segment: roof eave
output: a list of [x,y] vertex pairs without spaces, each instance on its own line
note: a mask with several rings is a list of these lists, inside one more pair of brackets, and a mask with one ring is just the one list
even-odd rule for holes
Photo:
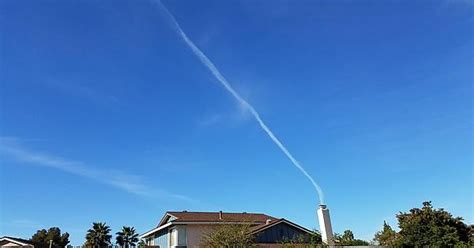
[[15,239],[4,236],[5,237],[1,237],[0,240],[0,241],[5,240],[18,244],[22,245],[23,246],[32,246],[32,244],[27,243],[19,241]]
[[171,222],[166,224],[165,224],[157,227],[151,230],[144,233],[145,234],[140,235],[140,239],[146,238],[146,237],[159,231],[172,225],[174,224]]

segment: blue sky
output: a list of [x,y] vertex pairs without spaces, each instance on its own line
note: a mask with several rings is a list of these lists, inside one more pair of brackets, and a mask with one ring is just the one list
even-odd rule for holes
[[[29,238],[37,229],[57,226],[71,234],[72,245],[82,244],[86,231],[93,221],[106,221],[115,232],[123,225],[133,225],[140,233],[152,228],[167,210],[258,212],[286,218],[309,228],[318,228],[316,217],[317,195],[310,183],[262,130],[249,111],[229,94],[176,33],[170,20],[155,1],[95,0],[65,1],[0,0],[0,135],[0,234]],[[432,200],[435,207],[441,207],[473,223],[473,89],[473,4],[467,1],[163,1],[188,36],[213,62],[241,96],[251,103],[287,148],[323,188],[336,233],[350,228],[358,238],[370,239],[386,220],[395,227],[395,213],[420,206],[423,201]]]

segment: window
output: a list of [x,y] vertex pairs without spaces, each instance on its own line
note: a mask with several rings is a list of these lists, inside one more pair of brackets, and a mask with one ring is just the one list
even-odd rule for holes
[[152,236],[151,238],[147,238],[147,243],[146,241],[147,245],[152,246],[154,245],[154,240]]

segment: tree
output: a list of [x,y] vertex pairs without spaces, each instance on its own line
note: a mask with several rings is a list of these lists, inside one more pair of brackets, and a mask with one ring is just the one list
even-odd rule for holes
[[359,239],[355,239],[352,231],[350,230],[345,230],[343,234],[341,235],[336,233],[335,235],[334,233],[334,239],[338,245],[349,246],[365,245],[369,245],[370,244],[366,241]]
[[325,247],[324,243],[322,241],[319,231],[313,231],[313,233],[309,236],[304,235],[300,235],[294,239],[290,240],[285,240],[281,242],[281,248],[318,248]]
[[121,231],[116,233],[116,243],[120,246],[125,248],[129,248],[131,246],[136,246],[137,242],[139,241],[138,236],[138,235],[133,227],[129,227],[123,226],[122,230]]
[[138,243],[137,247],[140,248],[144,248],[146,245],[145,241],[142,239],[138,242]]
[[50,240],[52,240],[52,247],[57,248],[63,248],[68,245],[69,241],[69,235],[67,232],[62,234],[60,228],[56,227],[52,227],[47,230],[43,229],[39,230],[34,234],[30,240],[34,244],[35,248],[48,248],[50,244]]
[[109,246],[111,243],[111,237],[110,233],[111,231],[110,227],[106,225],[106,223],[98,222],[100,223],[93,223],[93,224],[92,228],[87,231],[86,238],[86,246],[88,247],[97,248],[101,248]]
[[399,236],[391,227],[392,226],[388,225],[384,220],[383,229],[383,230],[376,233],[374,239],[374,241],[383,246],[394,247],[399,246],[400,241]]
[[222,224],[215,228],[210,232],[203,237],[201,244],[203,247],[214,248],[240,248],[255,247],[254,238],[255,238],[250,232],[250,224]]
[[347,241],[352,241],[354,240],[354,236],[351,230],[345,230],[342,236],[342,240]]
[[421,209],[417,208],[413,208],[407,213],[400,212],[397,216],[399,228],[400,228],[401,246],[422,247],[451,247],[468,244],[472,231],[471,227],[462,222],[463,219],[459,217],[454,217],[448,212],[443,209],[433,209],[431,202],[423,202],[423,206]]

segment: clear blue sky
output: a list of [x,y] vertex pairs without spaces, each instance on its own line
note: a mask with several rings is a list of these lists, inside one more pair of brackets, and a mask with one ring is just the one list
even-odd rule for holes
[[[0,65],[1,197],[0,234],[29,238],[37,229],[57,226],[71,234],[72,245],[81,244],[92,221],[106,221],[115,232],[123,225],[133,225],[140,233],[152,228],[167,210],[259,212],[286,218],[309,228],[318,228],[315,211],[318,201],[313,187],[265,134],[250,114],[232,98],[173,30],[170,22],[154,1],[94,0],[67,1],[53,0],[0,0]],[[164,2],[190,38],[216,65],[241,95],[255,107],[273,131],[323,188],[336,233],[350,228],[358,238],[371,239],[385,219],[395,226],[395,213],[419,206],[426,200],[432,200],[435,207],[441,207],[473,223],[473,201],[473,6],[471,1],[219,1],[169,1]]]

